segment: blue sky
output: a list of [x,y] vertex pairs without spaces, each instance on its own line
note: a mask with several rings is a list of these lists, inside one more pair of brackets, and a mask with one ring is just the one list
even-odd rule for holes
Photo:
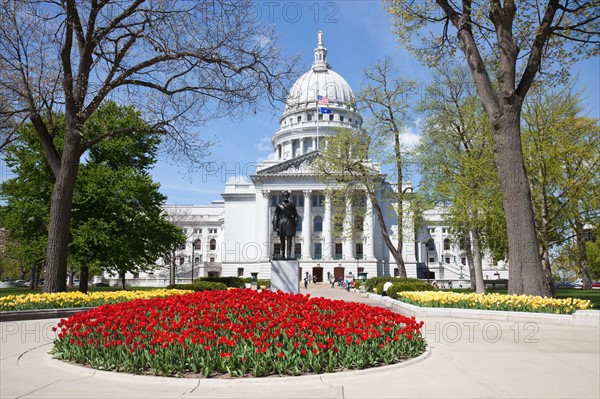
[[[304,72],[310,67],[317,42],[317,31],[323,31],[323,42],[328,51],[328,60],[334,70],[346,79],[356,93],[359,89],[361,78],[361,69],[370,66],[387,56],[394,58],[405,76],[426,84],[430,79],[430,72],[400,46],[392,32],[391,18],[383,9],[379,0],[351,0],[345,1],[266,1],[257,3],[257,9],[263,21],[274,24],[279,36],[279,45],[287,55],[301,54]],[[254,166],[272,152],[270,139],[278,127],[278,119],[283,109],[283,103],[275,110],[267,108],[241,121],[225,119],[217,120],[199,128],[205,138],[217,138],[217,143],[212,149],[212,154],[206,159],[212,163],[210,172],[188,173],[185,165],[173,165],[164,160],[159,161],[153,172],[154,179],[161,184],[161,192],[167,195],[169,204],[207,204],[214,200],[220,200],[226,180],[239,176],[247,176],[254,173]],[[579,75],[578,88],[583,89],[587,97],[584,104],[591,117],[600,118],[600,56],[590,60],[581,61],[572,68],[572,72]]]

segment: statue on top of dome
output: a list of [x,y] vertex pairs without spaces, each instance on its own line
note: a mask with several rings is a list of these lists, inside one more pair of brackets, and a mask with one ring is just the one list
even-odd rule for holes
[[323,45],[322,40],[322,31],[319,31],[318,34],[318,45]]

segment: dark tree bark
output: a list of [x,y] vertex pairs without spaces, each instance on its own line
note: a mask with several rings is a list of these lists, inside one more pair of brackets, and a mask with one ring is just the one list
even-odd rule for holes
[[89,267],[86,265],[82,265],[80,271],[80,278],[79,291],[83,293],[88,293],[89,285]]

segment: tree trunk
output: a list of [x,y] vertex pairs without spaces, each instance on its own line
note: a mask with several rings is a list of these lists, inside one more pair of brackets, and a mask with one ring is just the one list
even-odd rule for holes
[[464,229],[463,228],[464,244],[469,271],[470,279],[470,290],[476,291],[477,286],[476,285],[476,275],[473,256],[472,246],[470,234],[468,230]]
[[126,272],[122,271],[124,272],[120,272],[121,284],[122,291],[126,289]]
[[575,231],[576,239],[578,250],[578,262],[580,266],[581,270],[582,280],[582,289],[588,290],[592,289],[592,281],[590,273],[586,246],[585,245],[583,226],[578,214],[575,219]]
[[530,187],[524,164],[520,138],[520,104],[504,105],[501,115],[492,121],[494,159],[498,173],[501,190],[507,228],[509,265],[510,271],[508,293],[513,294],[520,294],[546,296],[552,296],[545,283],[545,277],[538,248],[531,196]]
[[29,287],[30,291],[31,290],[35,289],[37,286],[37,265],[33,264],[31,270],[31,277]]
[[88,293],[89,283],[88,285],[89,275],[89,267],[87,266],[81,266],[80,273],[80,278],[79,291],[83,293]]
[[[399,278],[406,278],[407,276],[405,265],[402,257],[402,253],[395,247],[391,240],[383,215],[382,210],[373,192],[367,189],[367,194],[371,200],[379,225],[381,229],[383,238],[385,243],[393,257],[398,267]],[[399,230],[400,228],[403,226],[399,226]]]
[[475,279],[476,293],[486,293],[485,285],[483,277],[482,264],[482,254],[480,237],[479,230],[475,228],[471,230],[470,235],[472,236],[473,260]]
[[[540,207],[541,225],[539,227],[539,251],[541,258],[541,263],[545,278],[544,282],[548,291],[551,292],[551,296],[555,296],[554,284],[549,256],[549,251],[548,249],[550,245],[548,237],[549,224],[548,209],[548,198],[546,188],[546,177],[543,171],[543,168],[540,168],[539,176],[540,184],[540,192],[539,199],[541,204]],[[544,162],[544,159],[539,159],[539,162]],[[532,205],[535,209],[535,204]]]
[[65,138],[60,169],[56,179],[50,205],[50,218],[48,230],[46,277],[44,284],[44,292],[66,292],[67,266],[67,261],[72,202],[74,188],[79,166],[81,137],[80,132],[73,128],[73,122],[69,122],[67,117],[67,122],[65,126]]
[[169,280],[169,284],[171,285],[175,285],[175,274],[176,266],[175,251],[172,251],[171,256],[171,263]]

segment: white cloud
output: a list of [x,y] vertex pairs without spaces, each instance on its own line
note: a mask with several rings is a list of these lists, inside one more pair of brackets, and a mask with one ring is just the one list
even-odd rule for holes
[[262,152],[271,151],[273,151],[273,146],[271,141],[271,137],[266,136],[262,138],[261,138],[259,142],[255,146],[255,148]]
[[421,119],[417,119],[412,125],[405,128],[403,133],[400,134],[400,141],[406,148],[410,150],[419,144],[420,140],[419,128],[420,120]]
[[258,164],[262,163],[266,161],[273,161],[275,158],[275,154],[272,152],[265,157],[261,157],[257,158],[256,163]]

